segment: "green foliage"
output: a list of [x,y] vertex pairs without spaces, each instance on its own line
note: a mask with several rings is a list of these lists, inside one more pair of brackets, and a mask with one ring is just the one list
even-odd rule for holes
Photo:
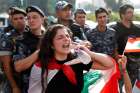
[[134,19],[136,21],[140,21],[140,14],[135,14]]
[[88,13],[87,16],[87,20],[89,20],[96,21],[95,14],[93,13]]
[[120,19],[120,17],[118,13],[116,12],[112,12],[110,16],[110,22],[115,21],[121,20]]

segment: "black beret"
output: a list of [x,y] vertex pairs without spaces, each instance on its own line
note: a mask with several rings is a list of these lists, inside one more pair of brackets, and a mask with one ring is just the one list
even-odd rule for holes
[[33,12],[37,12],[38,13],[43,17],[45,17],[45,15],[43,11],[37,6],[31,5],[33,6],[28,6],[26,9],[26,13]]
[[75,13],[73,14],[78,14],[76,13],[82,14],[86,14],[85,10],[83,9],[76,9]]
[[18,7],[10,7],[9,9],[9,13],[10,15],[19,14],[24,14],[22,15],[26,16],[26,14],[25,10],[22,9]]

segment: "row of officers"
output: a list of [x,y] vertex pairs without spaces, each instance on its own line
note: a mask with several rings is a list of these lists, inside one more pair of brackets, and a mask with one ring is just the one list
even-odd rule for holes
[[[39,48],[43,37],[46,36],[46,31],[52,30],[50,26],[57,24],[61,24],[67,27],[71,30],[73,34],[72,36],[72,40],[74,44],[79,44],[84,45],[89,48],[89,50],[100,53],[106,54],[112,57],[117,61],[119,59],[119,55],[124,55],[125,46],[129,37],[136,38],[140,36],[140,28],[133,23],[133,17],[134,7],[128,4],[122,5],[119,10],[120,17],[120,21],[110,27],[106,26],[108,19],[109,15],[108,11],[104,8],[100,8],[95,11],[96,20],[98,24],[95,29],[90,29],[86,23],[85,25],[86,17],[86,12],[82,9],[77,9],[74,14],[74,18],[72,20],[72,10],[73,6],[69,3],[65,1],[57,1],[55,8],[56,12],[57,20],[54,20],[48,25],[46,21],[46,17],[43,11],[38,7],[33,5],[26,8],[26,11],[20,8],[16,7],[9,7],[9,22],[10,20],[9,26],[4,29],[0,34],[0,60],[2,64],[2,68],[4,72],[7,79],[4,84],[4,93],[28,93],[29,86],[29,79],[32,67],[34,63],[37,59],[36,55],[35,55]],[[128,79],[126,84],[130,87],[126,89],[126,93],[131,93],[133,84],[134,85],[135,81],[138,77],[138,68],[140,68],[140,60],[139,53],[127,53],[128,61],[127,66],[128,73],[125,77],[130,77],[130,80]],[[53,89],[46,93],[56,93],[57,87]],[[81,86],[76,88],[80,90],[80,91],[74,92],[76,93],[81,93],[82,88]],[[59,93],[65,93],[67,92],[61,91]],[[121,82],[120,86],[122,86],[123,79]],[[67,45],[62,46],[67,48]],[[79,84],[83,85],[83,82]],[[122,91],[120,87],[120,92]],[[71,91],[67,93],[72,93]],[[72,90],[67,89],[70,91]],[[67,86],[70,87],[72,86]],[[34,92],[29,92],[30,93]]]

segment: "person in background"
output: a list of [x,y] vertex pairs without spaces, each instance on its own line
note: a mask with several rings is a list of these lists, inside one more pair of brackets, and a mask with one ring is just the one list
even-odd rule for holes
[[85,23],[86,21],[86,13],[84,9],[76,9],[76,11],[74,13],[74,19],[77,24],[79,24],[82,29],[84,33],[90,30],[89,26]]
[[[39,7],[35,6],[28,6],[26,9],[27,15],[27,19],[30,30],[29,31],[24,33],[23,35],[23,39],[18,42],[20,43],[16,48],[17,50],[15,52],[13,56],[14,66],[15,70],[20,74],[21,78],[21,87],[22,93],[29,93],[27,92],[29,85],[29,81],[30,71],[34,62],[36,61],[36,59],[34,55],[34,51],[35,53],[36,51],[37,50],[40,43],[41,38],[43,37],[44,31],[42,31],[42,28],[41,28],[44,22],[44,17],[45,17],[44,13]],[[33,59],[32,57],[33,55]],[[27,60],[29,61],[26,61]]]
[[59,23],[57,24],[62,24],[68,27],[70,27],[73,23],[74,22],[72,18],[72,8],[73,8],[72,4],[69,3],[65,1],[58,1],[56,4],[55,8],[56,12],[57,21],[56,24]]
[[111,28],[106,25],[107,23],[108,13],[105,8],[100,8],[96,10],[95,13],[96,19],[98,23],[97,27],[96,28],[91,30],[86,33],[87,38],[91,43],[92,45],[91,50],[96,52],[103,53],[107,54],[115,58],[117,54],[117,50],[116,39],[115,33],[116,34],[115,30]]
[[6,34],[1,34],[0,39],[0,61],[1,61],[3,65],[3,69],[8,81],[7,83],[4,83],[9,85],[5,86],[7,88],[4,88],[4,93],[20,93],[20,90],[18,85],[16,81],[18,80],[16,79],[15,81],[14,74],[14,70],[12,60],[14,50],[15,52],[15,47],[17,44],[17,40],[21,39],[22,37],[23,31],[24,33],[27,29],[26,28],[25,16],[26,18],[26,12],[22,9],[17,7],[13,7],[11,11],[11,24],[13,29],[9,29],[11,30],[7,32],[4,33]]
[[35,63],[33,67],[31,72],[29,88],[28,92],[31,93],[55,93],[56,91],[60,93],[81,93],[83,86],[83,70],[89,70],[90,68],[99,69],[108,69],[114,67],[114,63],[113,63],[111,58],[108,56],[107,55],[98,53],[92,52],[87,48],[84,46],[78,46],[72,47],[71,32],[66,26],[58,24],[57,24],[48,28],[48,29],[45,34],[43,39],[42,39],[38,55],[38,59]]
[[56,9],[57,22],[54,24],[62,24],[70,28],[73,34],[73,39],[74,41],[78,41],[78,42],[82,40],[87,40],[87,39],[79,24],[75,23],[72,17],[72,8],[73,8],[72,4],[69,3],[65,1],[58,1],[56,4],[55,11]]
[[[125,48],[128,38],[135,38],[140,37],[140,28],[136,25],[133,23],[134,9],[134,7],[132,5],[128,4],[123,4],[125,5],[120,6],[119,11],[120,18],[121,20],[114,25],[111,26],[112,28],[116,30],[116,34],[117,40],[118,50],[117,50],[119,55],[123,55],[124,53]],[[130,53],[124,54],[127,56],[128,60],[127,68],[131,81],[133,87],[134,84],[136,79],[138,74],[137,75],[138,70],[140,67],[140,59],[139,57],[140,53],[138,53],[132,52],[134,53]]]

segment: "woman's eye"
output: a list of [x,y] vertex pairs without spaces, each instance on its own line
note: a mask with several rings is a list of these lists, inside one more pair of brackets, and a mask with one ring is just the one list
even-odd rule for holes
[[62,39],[64,37],[58,37],[55,39]]

